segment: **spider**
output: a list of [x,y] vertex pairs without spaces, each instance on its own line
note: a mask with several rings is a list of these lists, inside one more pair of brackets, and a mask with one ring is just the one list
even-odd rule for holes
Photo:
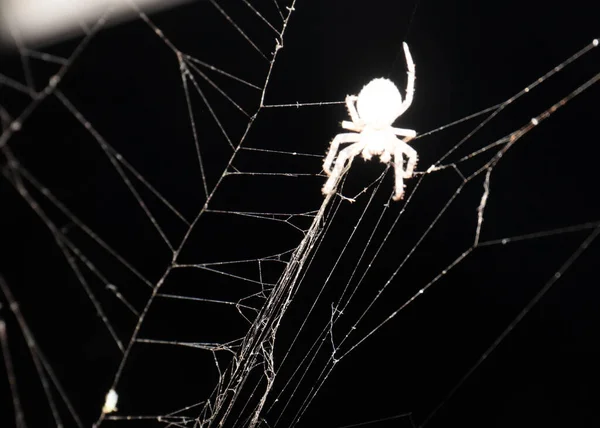
[[[342,121],[342,127],[355,133],[341,133],[335,136],[331,144],[322,168],[329,177],[322,190],[323,194],[330,195],[334,190],[345,168],[346,164],[350,165],[355,156],[360,153],[365,160],[371,159],[373,155],[378,155],[382,163],[389,163],[394,157],[395,181],[395,191],[394,200],[402,200],[404,193],[404,180],[412,177],[417,161],[417,152],[406,143],[416,136],[416,132],[412,130],[392,127],[393,122],[408,109],[413,100],[415,79],[415,67],[407,44],[403,43],[408,69],[408,79],[406,93],[406,98],[403,102],[400,92],[393,82],[384,78],[375,78],[362,88],[358,96],[350,95],[346,96],[346,104],[352,121]],[[353,143],[344,149],[338,153],[339,145],[346,143]],[[408,158],[404,169],[404,155]],[[400,140],[395,136],[401,136],[406,138]],[[332,169],[336,153],[337,158]]]

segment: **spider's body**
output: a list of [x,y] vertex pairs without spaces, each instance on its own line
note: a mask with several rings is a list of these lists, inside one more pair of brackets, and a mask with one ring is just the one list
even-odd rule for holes
[[374,156],[380,156],[381,161],[385,163],[389,162],[394,152],[395,148],[394,140],[395,138],[394,134],[387,129],[378,129],[366,126],[361,133],[361,139],[360,143],[365,146],[361,152],[362,157],[366,160],[370,160]]
[[[411,177],[417,161],[417,152],[406,143],[416,136],[415,130],[396,128],[391,126],[396,119],[407,110],[412,102],[414,92],[415,68],[407,44],[403,43],[408,66],[408,79],[406,97],[404,102],[398,89],[390,80],[382,78],[372,80],[361,91],[358,96],[346,96],[346,102],[352,121],[342,121],[342,127],[355,133],[339,133],[332,142],[328,153],[324,161],[324,170],[329,177],[322,191],[327,195],[333,192],[344,170],[346,163],[350,164],[356,155],[362,154],[363,158],[368,160],[377,155],[383,163],[389,163],[394,157],[394,163],[396,179],[395,200],[403,199],[403,179]],[[345,143],[353,143],[347,147],[338,153],[339,145]],[[404,169],[404,155],[409,159]],[[397,136],[406,137],[400,141]],[[335,165],[331,168],[336,156]]]
[[360,119],[366,126],[379,130],[389,128],[398,116],[402,115],[402,97],[398,89],[394,83],[387,79],[383,78],[374,79],[363,87],[357,98],[356,105],[356,109]]

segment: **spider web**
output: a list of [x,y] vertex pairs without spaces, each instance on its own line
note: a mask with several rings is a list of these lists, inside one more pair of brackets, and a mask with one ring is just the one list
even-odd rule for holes
[[[5,53],[0,67],[2,259],[0,267],[0,341],[3,356],[1,426],[345,426],[502,425],[518,416],[526,423],[593,421],[598,375],[592,343],[597,317],[594,302],[600,227],[595,166],[597,151],[598,56],[588,9],[574,5],[566,13],[508,3],[492,11],[473,4],[456,11],[441,2],[391,6],[384,2],[368,9],[275,0],[268,2],[202,1],[150,16],[136,10],[136,21],[106,29],[109,12],[79,39],[37,49],[21,45],[17,55]],[[321,164],[327,145],[346,116],[343,98],[384,73],[403,88],[406,73],[401,44],[406,39],[415,58],[417,82],[414,104],[395,124],[419,131],[412,144],[421,159],[402,202],[393,202],[393,170],[376,162],[356,159],[333,196],[323,198]],[[110,389],[118,392],[117,412],[102,413],[105,397]],[[578,31],[568,40],[566,27],[556,33],[557,22],[572,22]],[[373,33],[339,31],[359,21]],[[512,23],[507,36],[498,25]],[[441,16],[456,18],[441,26]]]

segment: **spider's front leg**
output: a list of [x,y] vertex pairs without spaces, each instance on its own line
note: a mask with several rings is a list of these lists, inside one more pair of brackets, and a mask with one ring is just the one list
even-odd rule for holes
[[347,108],[351,118],[351,121],[342,121],[341,126],[345,129],[356,132],[360,132],[364,129],[365,123],[360,117],[356,108],[356,104],[358,97],[354,95],[348,95],[346,98],[346,102]]
[[351,118],[353,123],[356,125],[354,126],[360,126],[361,122],[360,117],[357,111],[355,104],[358,100],[358,96],[354,95],[347,95],[346,98],[346,105]]
[[352,133],[343,133],[335,136],[330,145],[328,153],[324,161],[323,166],[323,170],[328,176],[332,174],[331,166],[338,151],[340,144],[347,143],[354,143],[360,140],[360,134]]
[[404,50],[407,64],[408,71],[408,75],[406,93],[406,97],[398,114],[399,115],[403,114],[410,106],[413,100],[414,96],[415,80],[416,76],[415,69],[415,65],[411,55],[407,44],[403,43]]

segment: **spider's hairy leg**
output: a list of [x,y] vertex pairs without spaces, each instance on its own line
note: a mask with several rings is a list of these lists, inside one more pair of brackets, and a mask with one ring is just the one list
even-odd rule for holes
[[354,95],[347,95],[346,98],[346,105],[351,118],[356,127],[356,125],[360,126],[361,122],[361,120],[356,108],[355,104],[358,99],[358,96]]
[[[393,200],[397,201],[402,199],[404,195],[404,179],[411,178],[418,159],[417,152],[404,141],[398,141],[394,156],[395,182],[395,193]],[[408,159],[406,169],[404,169],[404,155],[406,155]]]
[[404,183],[403,181],[404,177],[403,162],[404,164],[403,153],[401,149],[397,149],[394,158],[395,187],[395,193],[392,200],[397,201],[403,199],[404,193]]
[[332,175],[331,166],[338,151],[340,144],[347,143],[354,143],[360,140],[360,134],[350,133],[342,133],[335,136],[330,145],[328,153],[324,161],[323,165],[323,169],[327,175]]
[[404,171],[404,177],[402,178],[408,179],[413,176],[414,170],[418,161],[418,155],[416,151],[403,140],[401,148],[402,152],[408,157],[406,168]]
[[[340,151],[332,171],[327,181],[322,189],[322,193],[325,195],[329,195],[334,191],[343,172],[347,161],[351,163],[355,156],[357,156],[364,149],[364,145],[359,142],[351,145]],[[352,135],[357,136],[360,134],[349,134]],[[349,135],[347,134],[339,134],[342,135]]]

